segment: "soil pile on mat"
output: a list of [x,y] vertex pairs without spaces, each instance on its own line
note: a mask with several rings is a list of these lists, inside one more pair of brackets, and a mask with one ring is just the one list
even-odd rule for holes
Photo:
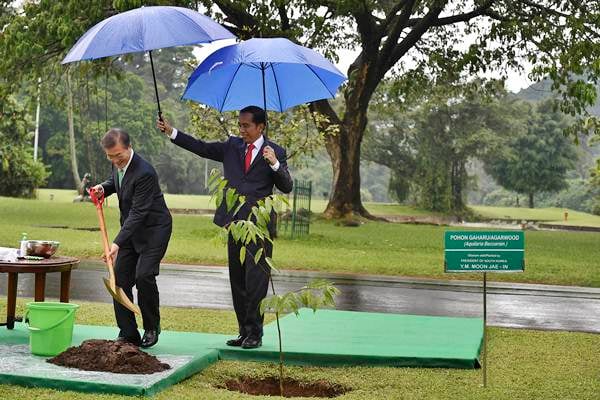
[[84,370],[93,371],[98,371],[129,374],[150,374],[170,369],[169,365],[161,362],[154,356],[146,353],[134,345],[123,341],[102,340],[91,339],[83,342],[80,346],[72,347],[55,357],[47,360],[47,362],[62,366]]
[[[283,384],[284,397],[310,397],[333,398],[342,395],[350,390],[338,384],[323,381],[309,382],[300,382],[290,378],[285,378]],[[253,395],[280,396],[280,390],[279,379],[274,377],[264,378],[240,377],[237,379],[232,379],[225,382],[223,386],[231,391],[235,391]]]

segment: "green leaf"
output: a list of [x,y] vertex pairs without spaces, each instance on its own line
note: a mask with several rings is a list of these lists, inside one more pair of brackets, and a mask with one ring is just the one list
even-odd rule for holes
[[237,200],[236,190],[235,189],[231,187],[227,189],[226,194],[226,202],[227,212],[229,212],[234,206]]
[[223,200],[223,192],[224,191],[220,190],[216,192],[215,197],[215,203],[217,208],[220,207],[221,204]]
[[209,189],[209,192],[213,192],[215,188],[216,188],[220,181],[220,180],[224,178],[221,176],[219,171],[215,169],[213,169],[210,174],[209,179],[207,185]]
[[262,247],[258,249],[258,250],[254,256],[254,261],[256,265],[258,265],[261,257],[263,253],[263,249]]
[[246,247],[244,246],[242,246],[240,250],[240,254],[239,256],[240,262],[243,266],[245,261],[246,255]]
[[277,272],[279,272],[279,271],[275,266],[274,262],[273,262],[272,258],[268,257],[266,257],[265,260],[268,266],[273,270]]
[[245,204],[245,196],[241,195],[239,195],[238,198],[238,205],[234,211],[233,214],[236,215],[239,211]]

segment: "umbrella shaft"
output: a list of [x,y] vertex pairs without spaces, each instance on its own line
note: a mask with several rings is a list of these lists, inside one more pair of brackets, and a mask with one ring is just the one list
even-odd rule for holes
[[266,93],[265,72],[265,67],[266,69],[265,63],[261,62],[262,81],[263,95],[263,104],[265,115],[265,128],[264,135],[267,139],[268,125],[267,107],[266,100]]
[[162,121],[162,114],[160,104],[159,96],[158,92],[154,66],[152,54],[152,52],[150,49],[149,54],[150,60],[154,86],[157,103],[158,109],[158,115],[160,120]]

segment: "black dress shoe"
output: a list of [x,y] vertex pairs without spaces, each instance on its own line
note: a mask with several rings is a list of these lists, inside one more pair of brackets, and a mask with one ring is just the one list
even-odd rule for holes
[[139,347],[140,346],[142,341],[141,340],[139,337],[135,338],[127,337],[119,335],[115,340],[116,341],[121,342],[121,341],[130,343],[134,345]]
[[248,337],[243,340],[243,341],[241,345],[242,348],[246,349],[250,349],[257,348],[261,346],[262,346],[262,341],[260,338],[254,337]]
[[142,338],[140,347],[144,348],[148,348],[153,346],[158,342],[159,332],[158,330],[146,330],[144,333],[143,338]]
[[240,347],[245,339],[245,337],[240,335],[235,339],[233,339],[227,340],[226,345],[236,347]]

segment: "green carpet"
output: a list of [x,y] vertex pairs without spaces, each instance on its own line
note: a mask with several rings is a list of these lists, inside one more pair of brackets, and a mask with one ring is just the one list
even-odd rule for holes
[[[281,319],[282,342],[286,362],[303,365],[335,366],[348,365],[375,365],[419,367],[471,368],[479,367],[478,359],[483,337],[483,321],[479,318],[432,317],[424,316],[328,310],[321,310],[314,313],[310,310],[302,309],[298,318],[293,313]],[[279,359],[276,324],[274,322],[265,327],[262,347],[255,350],[245,350],[224,346],[219,347],[221,359],[272,361],[276,363]]]
[[[475,368],[479,366],[478,358],[483,335],[482,320],[478,318],[452,318],[323,310],[314,312],[302,309],[299,318],[292,314],[281,319],[281,325],[285,362],[291,364],[323,366],[352,365],[376,365],[422,367]],[[161,332],[159,344],[147,351],[171,365],[171,370],[149,375],[131,375],[83,371],[55,366],[45,362],[45,358],[31,355],[29,351],[29,333],[23,324],[16,324],[14,330],[0,329],[0,383],[45,387],[63,390],[134,395],[151,395],[200,371],[220,359],[278,362],[279,358],[276,322],[266,325],[262,348],[251,350],[229,347],[224,344],[230,335],[166,331]],[[72,345],[78,345],[85,339],[114,339],[118,332],[116,328],[96,326],[75,325]]]
[[[45,362],[46,358],[32,355],[29,350],[29,333],[24,324],[17,323],[14,330],[0,329],[0,383],[18,384],[24,386],[46,387],[63,390],[72,390],[85,392],[108,393],[131,395],[151,395],[172,385],[200,371],[218,360],[218,351],[214,349],[217,343],[221,343],[229,336],[210,334],[202,334],[183,332],[165,332],[161,334],[159,344],[147,351],[170,365],[171,369],[163,372],[147,375],[119,374],[79,370],[61,367]],[[97,326],[75,325],[72,344],[77,345],[87,339],[114,339],[119,332],[116,328]]]

